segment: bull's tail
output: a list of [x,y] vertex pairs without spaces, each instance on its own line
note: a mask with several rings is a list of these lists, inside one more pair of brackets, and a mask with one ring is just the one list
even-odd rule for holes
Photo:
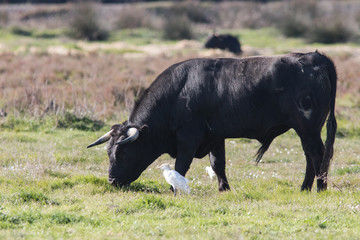
[[272,142],[264,142],[266,143],[262,143],[261,147],[260,147],[255,156],[255,160],[257,164],[260,162],[264,154],[268,149],[271,143]]
[[330,111],[327,122],[326,126],[327,130],[327,137],[325,143],[325,149],[320,170],[320,175],[317,177],[321,179],[325,182],[327,181],[327,176],[328,172],[333,156],[333,146],[335,141],[335,137],[337,128],[337,124],[335,116],[335,102],[337,83],[337,75],[335,67],[333,62],[329,58],[325,57],[327,60],[327,67],[330,83],[331,90],[330,103]]

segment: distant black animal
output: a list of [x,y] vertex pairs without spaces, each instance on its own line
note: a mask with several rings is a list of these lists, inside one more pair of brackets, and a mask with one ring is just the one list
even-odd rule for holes
[[[175,168],[180,174],[185,175],[194,157],[201,158],[209,154],[211,166],[217,175],[220,191],[228,190],[229,186],[225,173],[225,148],[224,139],[229,138],[246,138],[257,139],[262,145],[258,151],[256,160],[259,161],[275,137],[284,133],[290,129],[294,129],[300,137],[307,163],[305,177],[301,190],[311,190],[316,175],[318,191],[327,189],[327,174],[333,154],[333,147],[337,125],[334,113],[337,77],[333,62],[327,57],[317,52],[304,54],[299,53],[270,57],[229,58],[193,59],[173,65],[160,74],[135,105],[128,120],[123,123],[112,126],[110,131],[88,147],[94,146],[109,140],[108,153],[110,164],[108,182],[118,186],[129,184],[138,178],[143,171],[163,153],[168,153],[171,157],[176,158]],[[321,137],[321,129],[327,119],[327,138],[324,146]]]
[[236,54],[241,54],[242,52],[240,43],[237,38],[228,34],[224,35],[213,34],[207,41],[205,45],[205,48],[216,48],[229,51]]
[[3,109],[0,109],[0,118],[5,118],[7,116],[7,112]]

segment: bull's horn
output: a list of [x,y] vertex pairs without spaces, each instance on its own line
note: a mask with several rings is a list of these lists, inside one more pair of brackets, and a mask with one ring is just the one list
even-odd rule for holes
[[118,145],[124,144],[128,142],[132,142],[136,140],[138,138],[139,134],[139,130],[137,128],[131,127],[133,128],[129,128],[127,132],[128,137],[124,139],[117,142],[115,143]]
[[113,129],[111,130],[107,133],[105,134],[93,143],[87,146],[87,148],[89,148],[103,143],[107,141],[111,138],[111,134],[113,130]]

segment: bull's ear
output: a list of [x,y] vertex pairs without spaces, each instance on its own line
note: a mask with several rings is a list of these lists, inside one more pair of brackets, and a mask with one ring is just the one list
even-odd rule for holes
[[148,125],[144,125],[139,128],[141,138],[142,142],[143,140],[146,141],[147,141],[149,134],[149,129]]
[[141,133],[148,133],[149,129],[148,125],[144,125],[140,127],[139,130]]

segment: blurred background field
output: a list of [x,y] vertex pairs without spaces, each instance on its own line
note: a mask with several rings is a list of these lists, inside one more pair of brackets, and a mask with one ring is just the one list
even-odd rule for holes
[[102,4],[88,1],[76,4],[44,5],[0,5],[0,50],[1,54],[0,67],[0,87],[3,96],[0,101],[0,109],[10,115],[40,118],[49,115],[61,116],[70,111],[77,116],[88,116],[95,119],[118,119],[121,112],[130,110],[136,96],[154,80],[158,74],[172,64],[192,57],[235,57],[230,52],[216,50],[208,50],[203,47],[206,40],[213,32],[222,33],[229,33],[237,37],[241,41],[244,56],[277,54],[300,51],[313,51],[318,50],[332,57],[337,66],[339,75],[338,92],[339,97],[349,94],[356,96],[359,90],[358,77],[358,68],[360,51],[360,4],[356,1],[277,1],[265,3],[251,2],[222,2],[218,3],[189,1],[181,2],[159,2],[128,4]]
[[[187,1],[144,2],[120,4],[105,4],[89,1],[61,4],[0,4],[0,239],[66,238],[127,239],[149,238],[154,239],[248,239],[331,238],[358,239],[360,220],[360,152],[358,147],[360,131],[360,2],[349,0],[335,1],[294,0],[290,1],[221,1],[217,2]],[[106,183],[108,163],[105,145],[88,150],[86,146],[109,129],[110,125],[125,121],[136,99],[162,71],[176,62],[197,57],[239,57],[227,51],[203,48],[207,38],[215,32],[236,36],[241,43],[243,52],[240,57],[313,51],[317,50],[332,58],[337,68],[338,82],[336,113],[339,127],[335,147],[335,155],[330,174],[329,192],[323,193],[300,193],[299,189],[304,176],[305,160],[298,137],[292,130],[275,140],[259,165],[255,165],[253,159],[259,145],[256,141],[243,139],[227,139],[227,171],[232,192],[218,194],[216,181],[210,181],[205,172],[209,159],[195,159],[188,174],[193,192],[191,196],[173,197],[160,171],[155,170],[156,165],[173,161],[167,154],[156,161],[128,189],[115,189]]]

